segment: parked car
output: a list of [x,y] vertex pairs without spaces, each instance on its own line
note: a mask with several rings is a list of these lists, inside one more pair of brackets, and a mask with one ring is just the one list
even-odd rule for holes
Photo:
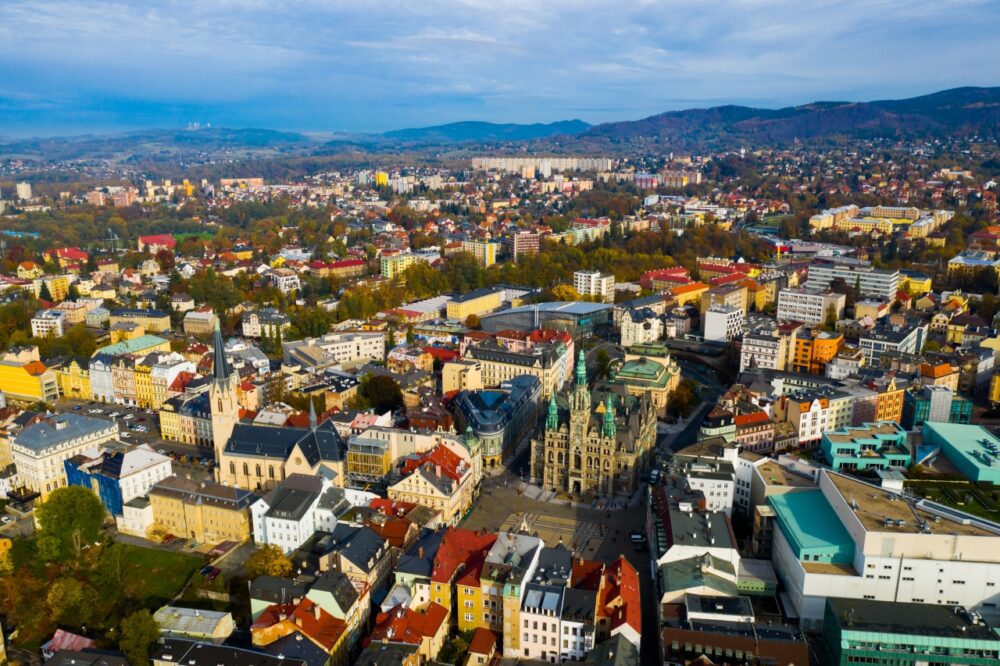
[[130,413],[124,415],[123,419],[127,421],[127,420],[131,420],[135,418],[135,415]]
[[172,534],[168,534],[162,539],[161,544],[165,545],[169,544],[178,538],[174,535]]
[[73,407],[73,411],[77,411],[81,410],[82,406],[80,405],[78,405]]
[[221,569],[215,567],[211,567],[211,571],[204,576],[208,579],[206,580],[212,581],[216,579],[222,573]]

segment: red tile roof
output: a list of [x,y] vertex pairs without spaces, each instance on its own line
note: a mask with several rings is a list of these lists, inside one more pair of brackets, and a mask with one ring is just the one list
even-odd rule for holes
[[405,476],[426,465],[434,466],[439,476],[443,475],[448,477],[456,482],[460,481],[466,470],[461,468],[466,462],[462,457],[443,444],[439,444],[432,449],[416,457],[405,460],[401,473]]
[[606,568],[604,575],[605,579],[598,602],[598,617],[605,617],[609,618],[612,631],[623,624],[627,624],[637,632],[641,633],[641,615],[639,578],[637,572],[623,556],[619,556],[618,560]]
[[736,426],[743,426],[767,423],[771,420],[767,413],[762,411],[754,412],[739,414],[734,417],[734,422]]
[[148,245],[154,245],[163,246],[167,248],[174,248],[177,242],[171,234],[160,234],[158,235],[140,236],[138,239],[141,244]]
[[394,642],[420,645],[424,638],[429,638],[436,635],[448,616],[448,609],[438,604],[433,602],[423,611],[416,611],[397,606],[387,612],[378,614],[376,624],[369,637],[368,642],[386,640],[390,640]]
[[470,653],[486,655],[491,654],[496,648],[498,641],[498,637],[491,631],[482,627],[478,627],[474,633],[468,649]]
[[451,528],[445,533],[435,557],[431,578],[432,582],[450,582],[461,564],[466,564],[462,578],[474,579],[478,586],[478,580],[486,555],[497,539],[497,535],[493,533],[480,533],[475,531],[456,528]]

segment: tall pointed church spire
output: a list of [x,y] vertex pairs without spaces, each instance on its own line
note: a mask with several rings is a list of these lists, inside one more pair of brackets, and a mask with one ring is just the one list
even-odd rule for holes
[[558,430],[558,404],[557,406],[555,391],[553,391],[551,395],[545,426],[547,430]]
[[609,392],[606,397],[604,417],[602,427],[602,436],[606,438],[614,438],[616,433],[615,412],[615,408],[613,402],[612,396]]
[[228,380],[230,372],[225,356],[223,341],[219,321],[216,317],[214,328],[214,353],[213,374],[214,380],[222,382]]
[[309,426],[312,431],[315,431],[317,427],[317,418],[314,401],[310,400]]
[[575,372],[575,383],[579,386],[585,386],[587,383],[586,361],[585,352],[581,349],[578,354]]

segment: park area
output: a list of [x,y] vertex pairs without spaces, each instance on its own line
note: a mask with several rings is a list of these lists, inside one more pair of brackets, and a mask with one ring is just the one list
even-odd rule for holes
[[117,543],[109,543],[83,548],[79,557],[63,562],[45,561],[38,555],[35,540],[17,539],[11,551],[10,571],[0,576],[0,612],[8,618],[12,646],[34,651],[59,627],[77,632],[86,627],[88,636],[98,638],[106,634],[109,646],[115,642],[114,634],[122,619],[139,609],[155,609],[171,600],[205,561],[202,557]]
[[111,541],[105,531],[105,510],[92,490],[70,486],[57,489],[33,511],[38,527],[33,538],[19,537],[12,540],[9,550],[0,559],[0,616],[4,617],[12,649],[33,652],[59,628],[82,634],[95,640],[99,647],[119,647],[141,662],[155,629],[149,614],[181,593],[188,581],[205,562],[205,557]]

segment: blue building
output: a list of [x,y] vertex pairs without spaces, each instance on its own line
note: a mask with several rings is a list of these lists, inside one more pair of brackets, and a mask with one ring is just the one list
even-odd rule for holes
[[105,508],[114,516],[122,516],[124,504],[137,497],[144,497],[153,485],[172,474],[172,467],[170,458],[155,451],[146,444],[133,448],[116,447],[101,450],[93,449],[71,457],[63,462],[68,484],[89,488],[97,494]]

